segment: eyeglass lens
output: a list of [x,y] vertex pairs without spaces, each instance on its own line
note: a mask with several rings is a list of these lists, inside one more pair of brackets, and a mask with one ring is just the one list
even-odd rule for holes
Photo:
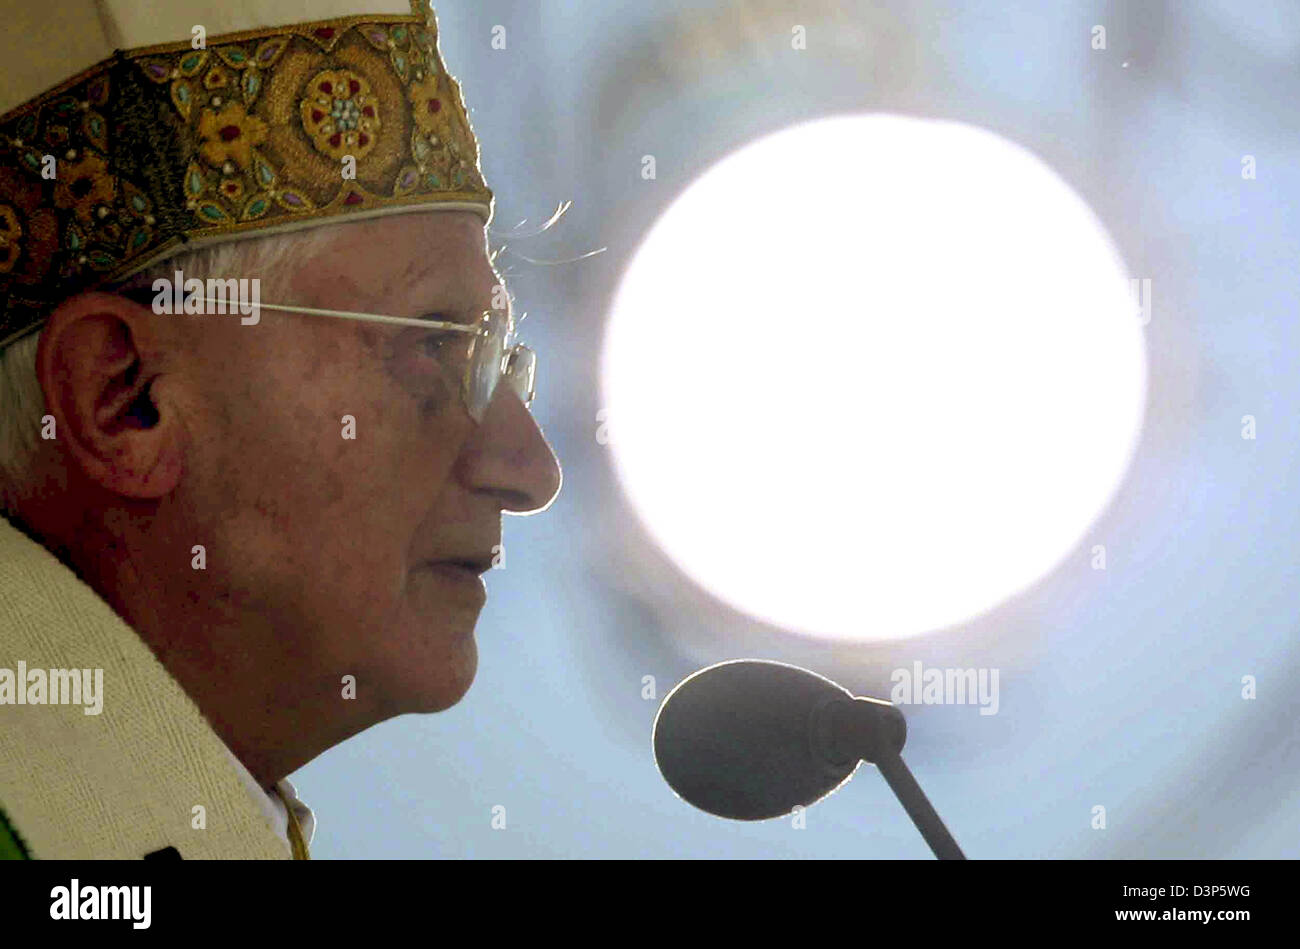
[[484,315],[480,333],[474,336],[467,346],[444,347],[441,351],[451,357],[451,364],[444,363],[449,371],[461,376],[465,407],[475,422],[481,422],[494,395],[496,386],[503,379],[526,407],[530,406],[535,394],[536,358],[532,351],[521,345],[507,346],[509,342],[509,324],[505,313],[489,312]]

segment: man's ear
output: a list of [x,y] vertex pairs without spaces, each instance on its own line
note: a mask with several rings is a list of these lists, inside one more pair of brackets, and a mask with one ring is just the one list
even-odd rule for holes
[[35,366],[49,413],[56,418],[56,436],[90,480],[110,491],[128,497],[146,499],[163,497],[177,486],[183,469],[185,443],[181,421],[172,407],[160,402],[154,384],[161,372],[161,351],[150,311],[139,303],[113,294],[90,292],[71,297],[50,314],[40,336]]

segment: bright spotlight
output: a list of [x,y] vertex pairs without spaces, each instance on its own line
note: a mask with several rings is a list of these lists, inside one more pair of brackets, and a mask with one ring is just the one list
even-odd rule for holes
[[658,220],[629,265],[612,308],[603,357],[604,404],[618,477],[652,537],[694,579],[736,609],[794,631],[846,639],[896,639],[955,624],[990,609],[1051,571],[1080,541],[1113,496],[1135,450],[1145,408],[1146,368],[1142,322],[1122,263],[1108,235],[1085,203],[1041,159],[993,134],[964,124],[866,114],[815,121],[768,136],[726,157],[689,186]]

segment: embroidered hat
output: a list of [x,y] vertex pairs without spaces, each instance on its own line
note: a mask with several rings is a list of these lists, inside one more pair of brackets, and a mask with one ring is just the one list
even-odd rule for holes
[[493,198],[480,173],[478,147],[458,85],[442,64],[433,10],[419,0],[195,0],[162,3],[147,0],[2,0],[6,26],[0,42],[0,275],[0,347],[38,330],[50,309],[66,296],[130,276],[184,251],[216,243],[389,214],[437,209],[470,210],[491,221]]

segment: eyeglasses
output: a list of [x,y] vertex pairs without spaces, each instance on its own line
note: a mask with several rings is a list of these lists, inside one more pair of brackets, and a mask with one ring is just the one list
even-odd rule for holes
[[[499,311],[484,311],[477,323],[454,323],[345,311],[286,306],[258,302],[259,309],[315,315],[421,328],[468,336],[463,345],[440,346],[436,354],[449,378],[460,380],[462,404],[473,421],[480,424],[493,398],[498,384],[503,379],[524,405],[529,409],[535,396],[536,354],[523,344],[513,343],[514,333],[506,314]],[[205,298],[204,302],[225,305],[225,300]]]

